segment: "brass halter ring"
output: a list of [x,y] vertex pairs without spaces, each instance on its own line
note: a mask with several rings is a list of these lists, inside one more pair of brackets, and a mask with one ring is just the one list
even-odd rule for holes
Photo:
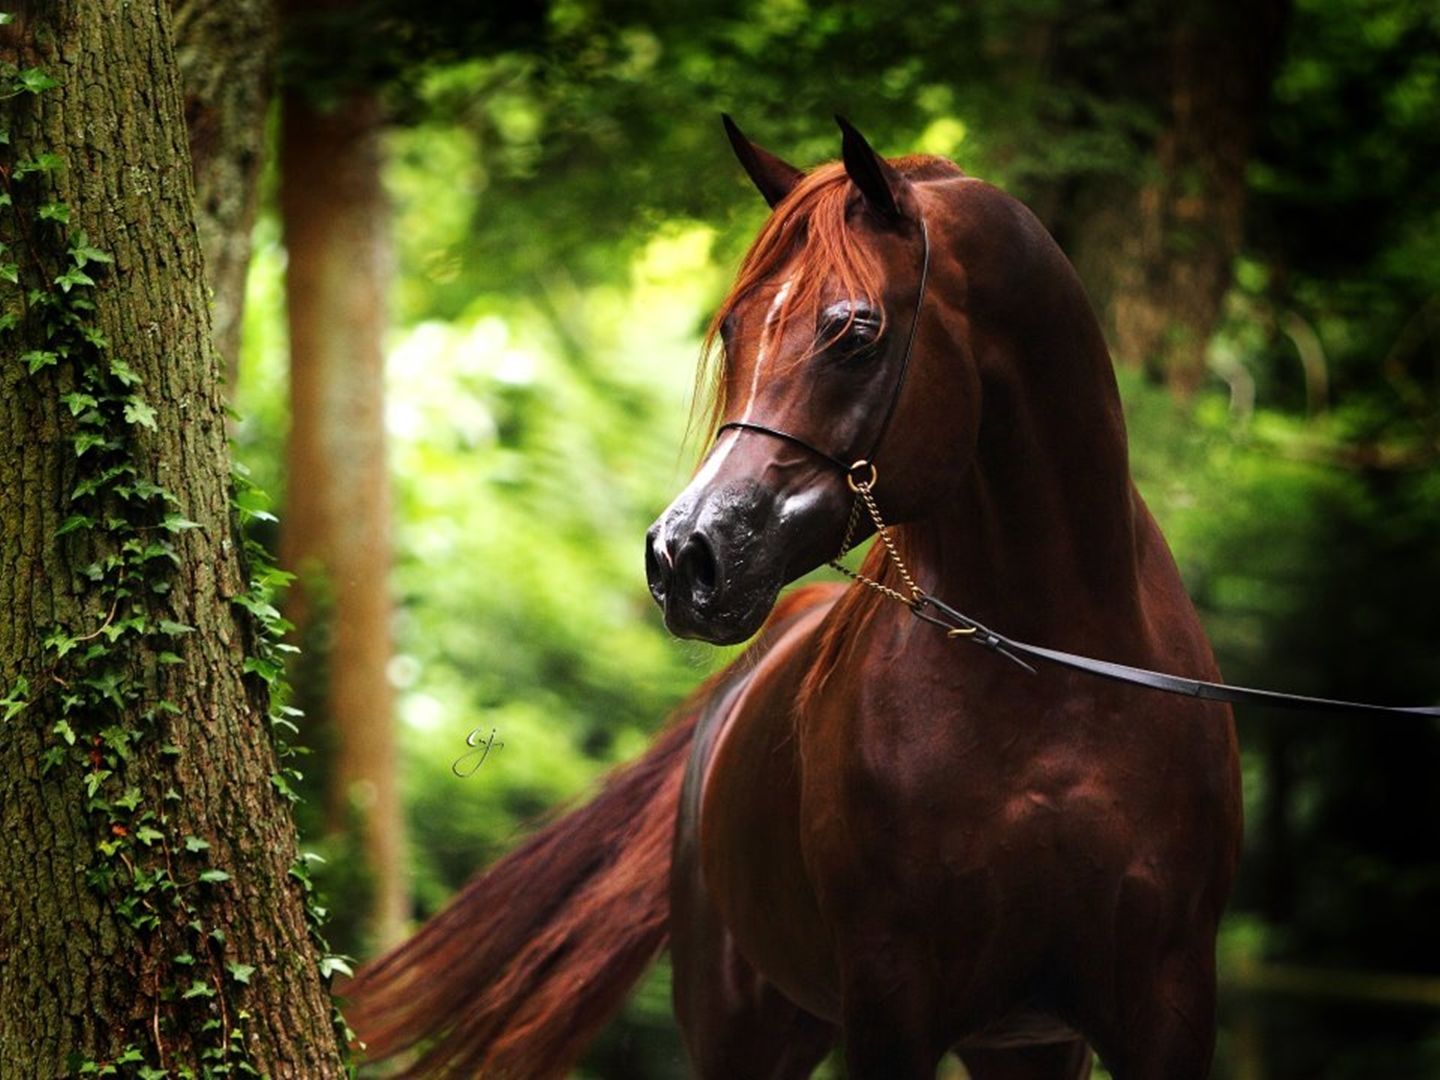
[[[859,459],[849,466],[846,472],[846,481],[851,491],[857,494],[873,489],[878,479],[878,472],[875,464],[864,459]],[[864,470],[868,470],[868,479],[860,480],[859,477],[864,474]]]

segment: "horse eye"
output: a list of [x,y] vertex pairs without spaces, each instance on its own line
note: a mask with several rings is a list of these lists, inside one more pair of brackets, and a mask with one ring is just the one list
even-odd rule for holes
[[830,306],[822,313],[820,339],[826,351],[843,361],[864,359],[868,356],[879,335],[881,324],[879,313],[867,305],[842,302]]

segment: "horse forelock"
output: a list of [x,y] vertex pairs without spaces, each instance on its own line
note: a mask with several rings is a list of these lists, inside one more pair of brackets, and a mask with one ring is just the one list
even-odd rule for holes
[[[850,181],[841,162],[831,162],[812,169],[776,207],[744,257],[736,279],[715,312],[704,336],[697,376],[694,416],[704,416],[705,445],[711,440],[726,408],[727,358],[721,342],[721,325],[761,286],[785,266],[789,271],[789,284],[775,318],[776,336],[795,317],[814,326],[828,285],[837,288],[842,295],[865,300],[880,310],[884,329],[883,291],[885,270],[878,255],[858,239],[847,218]],[[944,158],[916,154],[890,162],[905,176],[918,181],[961,175],[959,169]]]

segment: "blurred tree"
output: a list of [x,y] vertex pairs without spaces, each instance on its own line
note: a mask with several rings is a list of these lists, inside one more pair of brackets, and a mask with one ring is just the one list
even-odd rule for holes
[[272,88],[277,36],[275,0],[171,0],[176,52],[185,93],[185,109],[196,188],[196,211],[207,275],[213,299],[212,316],[215,340],[227,369],[227,387],[235,384],[252,229],[256,215],[259,171],[264,159],[267,110]]
[[247,581],[233,515],[218,357],[211,338],[178,73],[166,0],[110,4],[53,0],[10,5],[0,32],[3,88],[3,319],[5,362],[0,378],[0,667],[5,691],[0,759],[0,882],[0,1075],[16,1077],[241,1073],[340,1077],[346,1072],[296,870],[296,840],[272,743],[251,611],[264,611],[264,600]]
[[[390,220],[381,177],[383,115],[376,90],[355,85],[320,103],[306,87],[289,85],[283,95],[280,208],[287,254],[286,292],[289,321],[291,425],[287,451],[288,492],[281,547],[283,565],[298,575],[286,608],[301,640],[312,646],[301,676],[323,768],[327,834],[359,838],[341,857],[364,864],[348,868],[348,876],[370,901],[364,929],[370,942],[381,947],[400,940],[409,908],[391,688],[390,499],[384,416],[384,345],[390,276]],[[302,21],[312,12],[342,11],[349,5],[298,0],[286,6],[287,18]]]
[[1173,4],[1131,0],[1067,9],[1051,30],[1050,63],[1062,79],[1075,79],[1111,107],[1127,103],[1152,109],[1153,129],[1144,136],[1133,172],[1064,180],[1064,193],[1053,202],[1048,222],[1076,264],[1100,314],[1117,361],[1149,371],[1182,398],[1190,398],[1207,378],[1207,348],[1219,321],[1234,262],[1245,240],[1246,172],[1256,131],[1263,126],[1270,87],[1284,45],[1283,29],[1291,0],[1188,0]]

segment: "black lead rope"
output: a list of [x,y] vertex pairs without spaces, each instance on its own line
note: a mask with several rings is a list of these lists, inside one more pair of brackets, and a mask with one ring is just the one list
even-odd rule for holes
[[[1412,706],[1387,706],[1313,697],[1198,680],[1069,653],[1023,642],[998,633],[926,593],[910,608],[918,618],[947,630],[954,637],[961,637],[1005,656],[1034,674],[1036,670],[1022,658],[1029,657],[1095,676],[1172,694],[1223,703],[1351,714],[1385,714],[1440,718],[1440,707]],[[930,614],[931,607],[939,614]]]

